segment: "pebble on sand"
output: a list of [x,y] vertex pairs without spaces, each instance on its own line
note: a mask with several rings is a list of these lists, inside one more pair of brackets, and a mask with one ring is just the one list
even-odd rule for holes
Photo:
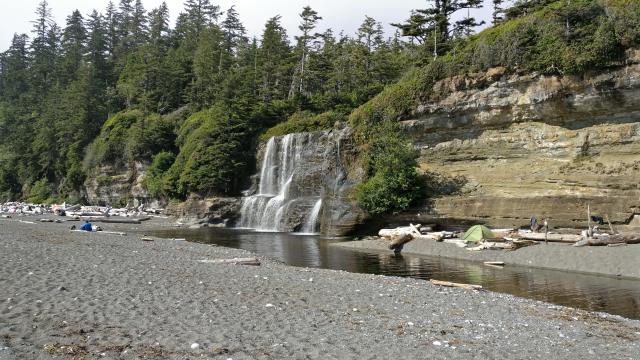
[[191,345],[191,349],[196,350],[194,349],[198,349],[200,345],[197,343],[192,343]]

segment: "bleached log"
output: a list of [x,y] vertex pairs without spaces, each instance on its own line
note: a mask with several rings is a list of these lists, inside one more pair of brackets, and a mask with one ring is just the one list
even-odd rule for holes
[[406,243],[412,241],[414,238],[412,234],[410,234],[404,233],[406,234],[399,235],[392,238],[389,247],[392,250],[400,246],[402,246]]
[[110,223],[133,224],[141,224],[141,222],[139,219],[119,218],[104,218],[100,219],[96,219],[92,220],[95,222]]
[[417,236],[421,235],[417,227],[420,225],[413,226],[415,225],[411,225],[406,227],[400,227],[392,229],[381,229],[378,234],[379,236],[387,239],[406,234],[411,234]]
[[549,234],[541,233],[533,233],[519,232],[518,236],[522,239],[531,240],[544,241],[546,236],[547,241],[554,242],[574,243],[582,239],[581,235],[569,234],[563,234],[547,233]]
[[432,284],[437,285],[449,287],[454,287],[461,288],[469,290],[478,290],[482,289],[482,286],[478,285],[470,284],[459,283],[444,281],[437,280],[431,279],[430,281]]
[[503,266],[505,265],[504,261],[487,261],[483,263],[486,265],[501,266]]
[[488,242],[484,242],[479,245],[474,247],[468,248],[466,249],[470,251],[492,250],[499,250],[503,249],[508,250],[514,250],[515,248],[513,244],[505,243]]
[[467,242],[465,240],[457,239],[444,239],[443,242],[446,243],[450,243],[463,248],[467,246]]
[[634,234],[616,234],[612,235],[604,234],[595,234],[594,237],[584,239],[573,245],[577,247],[586,246],[605,246],[619,244],[640,244],[640,235]]

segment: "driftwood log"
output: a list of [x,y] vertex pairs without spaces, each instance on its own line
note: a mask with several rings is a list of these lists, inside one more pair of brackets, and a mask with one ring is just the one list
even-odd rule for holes
[[410,226],[404,227],[399,227],[392,229],[381,229],[378,234],[381,237],[388,239],[399,236],[407,234],[414,236],[420,236],[421,234],[419,230],[420,224],[416,225],[410,224]]
[[521,239],[542,241],[557,242],[570,243],[574,243],[582,239],[581,235],[570,234],[540,233],[533,233],[519,232],[518,235]]
[[604,246],[616,244],[640,244],[640,235],[636,234],[616,234],[612,235],[604,234],[595,234],[592,238],[588,238],[578,241],[573,245],[577,247],[586,246]]
[[478,285],[470,284],[458,283],[431,279],[430,282],[435,285],[450,287],[454,287],[461,288],[469,290],[478,290],[482,289],[482,286]]
[[410,226],[391,229],[381,229],[378,234],[382,238],[391,242],[388,249],[394,250],[397,253],[401,252],[403,245],[413,240],[425,240],[442,241],[447,235],[453,233],[439,232],[435,232],[427,234],[422,234],[420,231],[420,224],[415,225],[410,223]]

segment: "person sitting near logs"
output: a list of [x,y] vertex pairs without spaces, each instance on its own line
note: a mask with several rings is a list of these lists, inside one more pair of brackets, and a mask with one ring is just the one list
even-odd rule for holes
[[536,217],[534,216],[532,216],[530,220],[530,230],[533,232],[538,232],[538,229],[539,231],[541,227]]

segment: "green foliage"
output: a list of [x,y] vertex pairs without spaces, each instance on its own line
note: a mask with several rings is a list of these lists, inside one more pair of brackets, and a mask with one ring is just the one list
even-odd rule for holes
[[281,123],[267,130],[260,138],[261,141],[265,141],[274,136],[279,136],[299,132],[309,132],[329,129],[332,128],[335,123],[346,119],[344,114],[336,112],[327,112],[316,115],[308,111],[301,111],[293,114],[288,118],[286,122]]
[[96,179],[98,187],[103,187],[108,186],[112,184],[112,178],[109,176],[101,175],[96,178]]
[[147,170],[143,184],[151,195],[159,198],[165,195],[162,191],[162,179],[166,171],[170,169],[176,158],[175,154],[167,151],[162,151],[152,157],[153,159],[151,164]]
[[[136,161],[148,162],[164,152],[161,171],[148,181],[155,195],[184,197],[190,192],[236,194],[253,165],[252,156],[260,133],[263,139],[273,135],[330,128],[348,114],[361,148],[361,162],[368,164],[372,149],[372,133],[382,121],[408,118],[419,103],[443,96],[433,92],[433,84],[446,77],[503,66],[514,72],[538,72],[546,74],[581,74],[623,64],[625,50],[640,46],[640,2],[633,0],[524,0],[505,10],[505,21],[475,36],[467,36],[473,24],[469,19],[452,22],[462,2],[439,3],[445,13],[437,14],[431,9],[420,10],[413,22],[424,44],[406,43],[397,35],[386,40],[380,23],[367,16],[355,35],[350,36],[328,30],[318,35],[315,28],[322,15],[307,7],[302,11],[300,30],[288,35],[277,16],[268,20],[260,39],[249,39],[233,8],[219,22],[220,9],[206,1],[187,0],[173,30],[169,26],[168,8],[163,5],[149,12],[127,0],[108,7],[103,16],[96,11],[85,17],[75,10],[61,27],[53,23],[50,10],[39,6],[32,36],[16,33],[9,48],[0,54],[0,195],[25,199],[36,180],[46,179],[53,196],[79,198],[85,179],[97,165],[123,166]],[[383,181],[403,191],[385,172],[372,171],[370,175],[379,190]],[[432,35],[438,39],[438,58],[433,60]],[[170,153],[177,154],[171,167],[165,169]],[[411,183],[411,173],[398,183]],[[466,7],[477,7],[481,2],[473,0]],[[186,111],[196,113],[184,121]],[[186,108],[177,116],[166,115]],[[417,68],[406,72],[412,62]],[[378,208],[393,208],[389,203]]]
[[[161,192],[170,197],[183,197],[190,193],[197,193],[202,195],[229,194],[236,192],[241,181],[248,171],[248,159],[252,158],[252,148],[248,142],[246,124],[220,105],[208,109],[194,114],[184,122],[183,127],[178,131],[183,137],[183,143],[174,163],[165,173],[162,179]],[[184,128],[189,127],[194,130],[188,130]],[[194,123],[200,125],[194,128]]]
[[149,161],[153,155],[163,150],[175,151],[175,125],[172,120],[167,117],[155,114],[140,119],[130,127],[127,138],[126,149],[127,156],[131,159]]
[[43,178],[35,182],[31,187],[27,201],[31,203],[47,203],[51,202],[52,191],[52,187],[50,183],[49,183],[47,179]]
[[[29,185],[38,179],[47,178],[55,195],[77,198],[82,192],[86,177],[94,176],[96,167],[106,165],[121,168],[136,162],[149,162],[154,155],[164,151],[176,154],[176,164],[157,179],[164,196],[184,196],[189,190],[203,193],[236,192],[253,165],[252,154],[260,133],[292,117],[273,132],[285,132],[329,128],[345,114],[368,100],[397,79],[407,66],[411,47],[397,38],[384,40],[381,24],[368,16],[355,36],[334,36],[332,30],[316,35],[315,28],[321,16],[308,6],[302,11],[300,32],[288,35],[278,15],[268,20],[260,39],[249,39],[235,9],[227,9],[222,20],[220,9],[208,1],[187,1],[172,30],[169,24],[169,11],[165,3],[147,13],[140,2],[127,0],[107,7],[104,12],[95,11],[85,16],[74,10],[63,26],[56,26],[45,3],[37,9],[32,38],[23,33],[15,35],[9,49],[0,54],[0,192],[10,197],[26,197]],[[213,123],[207,110],[187,120],[165,116],[183,108],[193,112],[214,107],[223,108],[227,118]],[[216,127],[232,133],[229,144],[209,141],[219,131]],[[242,144],[242,156],[234,158],[237,144]],[[195,147],[194,142],[202,140],[206,143]],[[207,181],[207,173],[214,175]]]
[[92,168],[101,164],[109,164],[122,165],[126,162],[125,152],[129,131],[132,126],[145,117],[140,110],[131,110],[133,111],[122,112],[115,115],[108,119],[104,124],[98,137],[92,145],[87,156],[88,160],[88,167]]
[[88,151],[86,166],[90,168],[101,165],[107,165],[122,166],[127,163],[135,160],[140,161],[150,161],[153,155],[163,150],[175,151],[175,124],[170,118],[157,115],[144,116],[140,110],[132,110],[118,113],[107,120],[103,126],[101,132]]
[[356,109],[349,115],[349,122],[358,132],[361,135],[377,122],[383,119],[398,120],[400,117],[408,115],[408,112],[417,104],[424,92],[428,90],[433,83],[435,70],[438,63],[433,63],[424,68],[413,69],[406,74],[400,81],[387,87],[370,101]]
[[517,18],[485,31],[469,41],[458,56],[459,71],[475,71],[497,66],[503,66],[513,69],[558,74],[579,74],[586,71],[603,69],[618,63],[623,59],[625,48],[639,45],[638,39],[640,35],[640,11],[631,12],[629,7],[639,10],[639,6],[620,1],[573,0],[569,2],[558,1],[544,7],[536,7],[535,11],[526,16]]
[[369,214],[377,214],[401,211],[406,209],[424,196],[419,175],[416,170],[416,162],[417,154],[409,141],[404,138],[397,124],[392,121],[384,121],[372,127],[370,133],[370,146],[363,150],[368,161],[367,166],[370,177],[356,189],[356,196],[359,203]]

